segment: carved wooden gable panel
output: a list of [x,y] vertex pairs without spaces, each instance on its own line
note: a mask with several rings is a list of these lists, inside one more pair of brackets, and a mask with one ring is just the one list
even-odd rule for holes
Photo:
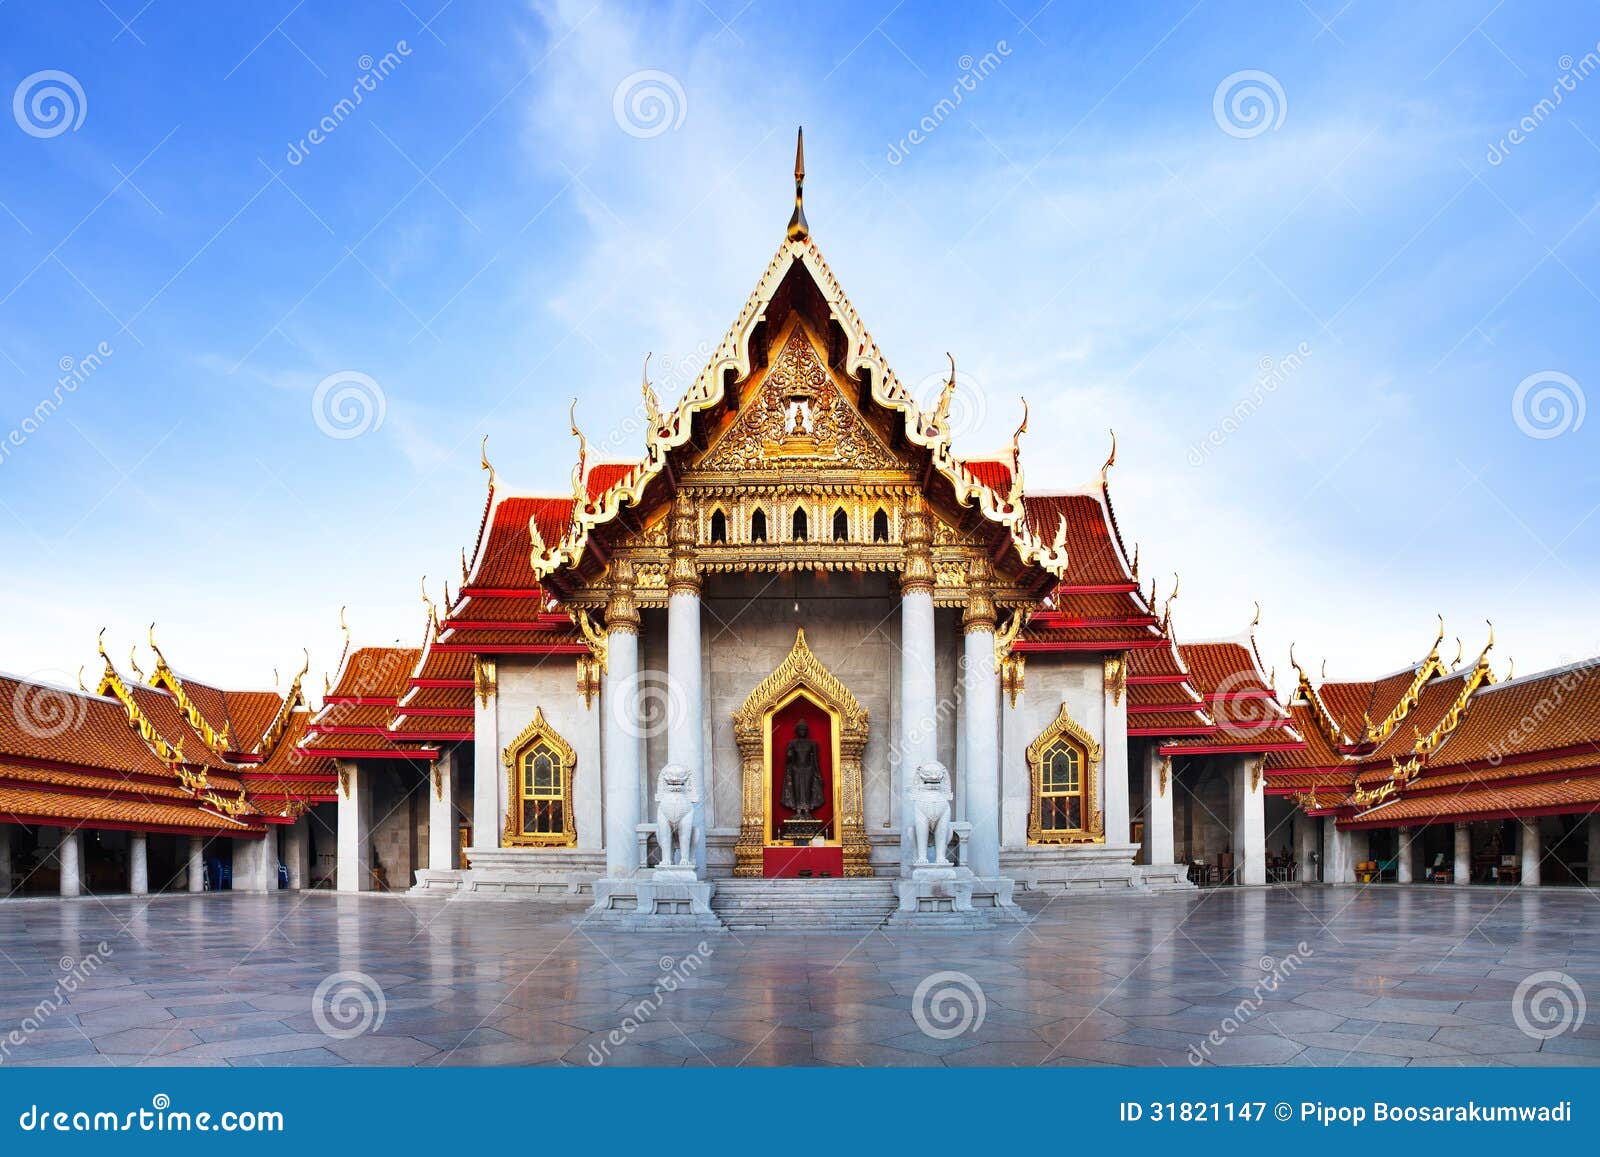
[[830,470],[837,469],[891,470],[903,467],[895,455],[888,449],[844,395],[800,324],[795,325],[754,395],[745,404],[737,418],[697,464],[704,471],[791,472],[796,469]]

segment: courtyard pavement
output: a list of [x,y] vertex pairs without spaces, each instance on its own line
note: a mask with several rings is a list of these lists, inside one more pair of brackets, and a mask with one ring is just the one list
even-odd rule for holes
[[0,902],[0,1068],[9,1065],[1137,1065],[1600,1065],[1600,1005],[1585,1022],[1579,1006],[1600,995],[1600,901],[1587,891],[1422,887],[1220,889],[1195,895],[1023,901],[1031,924],[981,932],[629,935],[599,932],[571,910],[524,903],[465,903],[319,893]]

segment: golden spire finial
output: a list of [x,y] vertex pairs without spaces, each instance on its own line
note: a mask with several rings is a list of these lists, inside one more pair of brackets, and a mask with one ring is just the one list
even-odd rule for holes
[[1320,673],[1320,677],[1325,683],[1327,680],[1327,673],[1326,675],[1327,661],[1325,657],[1321,664]]
[[1174,586],[1164,605],[1161,626],[1162,633],[1167,634],[1170,628],[1171,608],[1172,603],[1178,596],[1180,588],[1180,575],[1174,571]]
[[1454,659],[1451,665],[1452,670],[1459,666],[1463,657],[1464,649],[1462,639],[1458,636],[1455,640],[1457,644],[1457,651]]
[[274,689],[278,688],[280,685],[280,677],[279,670],[275,665],[273,669],[274,683]]
[[1135,552],[1132,562],[1132,576],[1136,583],[1139,577],[1140,553],[1140,544],[1136,541],[1135,548]]
[[480,467],[489,473],[488,485],[491,492],[494,488],[496,479],[495,471],[486,454],[488,435],[484,434],[480,447]]
[[137,645],[135,644],[130,647],[130,668],[141,683],[145,680],[145,673],[137,662]]
[[112,665],[104,645],[104,635],[107,628],[102,627],[99,632],[97,639],[97,650],[99,654],[106,662],[108,666]]
[[78,689],[83,692],[87,693],[88,689],[84,680],[84,673],[85,669],[84,665],[80,665],[77,676],[78,685]]
[[467,557],[464,546],[460,548],[461,573],[463,585],[469,580],[469,570]]
[[578,399],[575,395],[569,409],[569,419],[572,435],[578,439],[579,445],[578,460],[573,471],[572,479],[574,498],[580,508],[587,505],[586,481],[587,477],[587,442],[576,422],[576,407]]
[[947,357],[950,361],[950,376],[942,390],[935,410],[933,422],[935,428],[938,432],[943,433],[947,422],[956,387],[956,365],[952,354],[947,351]]
[[1111,440],[1111,447],[1109,455],[1102,467],[1100,478],[1102,489],[1106,485],[1109,471],[1116,461],[1117,442],[1115,433],[1113,428],[1110,432]]
[[648,363],[652,355],[647,351],[642,372],[642,395],[650,428],[651,434],[654,435],[659,432],[663,424],[663,418],[658,398],[654,391],[648,378]]
[[1011,450],[1014,463],[1020,464],[1020,437],[1027,432],[1029,411],[1025,396],[1021,398],[1023,413],[1022,419],[1013,436]]
[[1436,662],[1439,658],[1439,647],[1445,636],[1445,624],[1442,614],[1436,613],[1438,621],[1438,626],[1436,638],[1428,654],[1427,659]]
[[1508,681],[1515,678],[1515,661],[1513,656],[1508,659],[1508,666],[1506,678]]
[[1255,628],[1260,625],[1262,613],[1261,610],[1261,605],[1258,600],[1255,603],[1255,613],[1250,625],[1250,630],[1253,634]]
[[809,228],[803,209],[804,160],[803,155],[803,127],[797,130],[797,139],[795,169],[795,208],[787,229],[787,238],[793,241],[806,240],[809,236]]

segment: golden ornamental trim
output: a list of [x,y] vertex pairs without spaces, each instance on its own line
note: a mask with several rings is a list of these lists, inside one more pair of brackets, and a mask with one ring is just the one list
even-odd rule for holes
[[[1098,805],[1099,769],[1102,758],[1102,745],[1071,716],[1067,703],[1063,701],[1056,717],[1025,750],[1030,779],[1030,805],[1028,839],[1031,844],[1104,843],[1104,821]],[[1043,758],[1050,748],[1062,738],[1080,747],[1084,757],[1081,775],[1082,795],[1082,816],[1088,827],[1045,833],[1042,828],[1041,805],[1041,786]]]
[[1365,734],[1366,742],[1380,742],[1389,737],[1417,705],[1426,686],[1436,676],[1446,673],[1437,650],[1444,636],[1443,620],[1441,615],[1438,636],[1430,652],[1419,667],[1411,683],[1388,715],[1379,723],[1375,725],[1368,719]]
[[1473,669],[1465,679],[1462,688],[1441,720],[1427,736],[1418,736],[1413,749],[1416,756],[1426,756],[1437,750],[1458,726],[1465,715],[1473,695],[1483,686],[1494,682],[1494,676],[1488,662],[1488,656],[1494,645],[1494,633],[1492,622],[1489,626],[1489,637]]
[[1167,792],[1173,765],[1172,756],[1162,756],[1160,759],[1158,773],[1159,783],[1158,790],[1160,795],[1165,796]]
[[1103,689],[1111,694],[1113,705],[1120,705],[1126,688],[1127,672],[1127,659],[1126,654],[1107,655],[1103,664]]
[[303,680],[309,669],[309,651],[303,649],[304,661],[302,669],[294,678],[273,720],[262,734],[256,749],[263,758],[268,757],[287,730],[295,710],[304,705]]
[[342,795],[347,799],[351,799],[351,789],[350,782],[351,772],[347,762],[342,760],[338,762],[338,776]]
[[1343,738],[1342,729],[1325,706],[1303,667],[1299,664],[1295,656],[1295,644],[1291,643],[1290,650],[1290,661],[1298,676],[1297,698],[1304,701],[1311,707],[1314,719],[1323,731],[1330,744],[1336,748],[1341,745]]
[[1025,688],[1025,655],[1007,655],[1000,663],[999,670],[1001,687],[1007,696],[1011,707],[1015,708]]
[[[507,775],[507,813],[501,839],[502,847],[530,847],[574,846],[576,841],[573,788],[577,752],[546,720],[540,707],[536,707],[534,717],[502,752],[501,759]],[[563,830],[558,833],[527,833],[523,831],[524,803],[519,780],[521,759],[531,747],[541,743],[546,744],[555,752],[560,762]]]
[[474,656],[473,667],[474,692],[480,707],[486,707],[490,698],[497,693],[497,670],[495,660]]

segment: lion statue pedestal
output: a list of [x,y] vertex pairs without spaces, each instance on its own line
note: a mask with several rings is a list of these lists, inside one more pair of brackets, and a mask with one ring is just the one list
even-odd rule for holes
[[699,801],[698,778],[691,768],[672,763],[663,767],[656,778],[656,824],[639,826],[641,848],[653,833],[661,850],[661,862],[655,869],[643,868],[632,878],[620,880],[606,879],[595,882],[596,902],[590,913],[607,925],[641,929],[720,929],[724,926],[710,908],[715,883],[700,878],[696,865],[696,848],[702,836],[697,824],[695,806]]
[[[903,926],[948,926],[987,925],[999,918],[1020,919],[1011,897],[1012,887],[1010,879],[979,879],[966,864],[966,838],[971,825],[952,822],[951,803],[953,795],[948,769],[935,761],[918,765],[906,800],[909,877],[897,881],[899,905],[889,924]],[[961,850],[953,861],[949,853],[953,835]]]

